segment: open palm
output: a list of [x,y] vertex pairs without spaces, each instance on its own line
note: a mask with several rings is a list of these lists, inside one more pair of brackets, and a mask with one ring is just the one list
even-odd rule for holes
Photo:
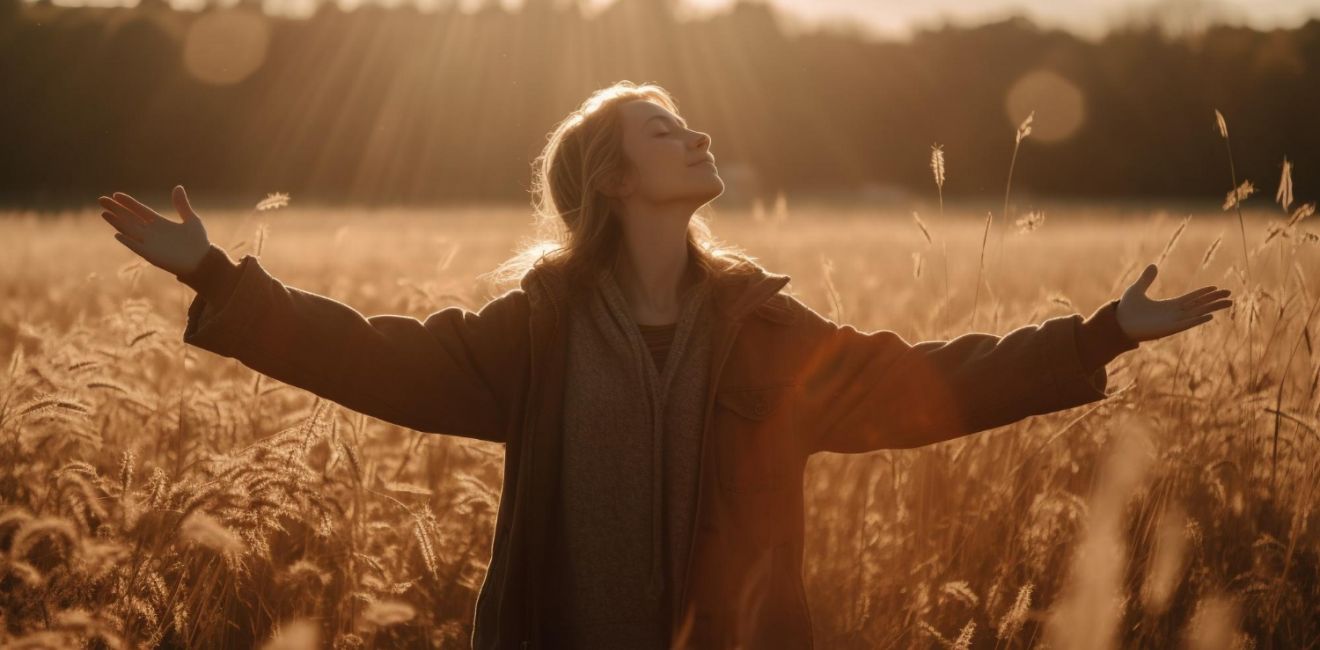
[[189,204],[185,190],[180,184],[173,188],[172,202],[182,221],[177,222],[166,218],[127,194],[115,191],[111,197],[101,196],[98,201],[105,210],[101,216],[119,231],[114,236],[118,241],[150,263],[176,275],[184,274],[197,268],[209,248],[209,240],[201,219]]
[[1144,294],[1155,279],[1158,270],[1156,264],[1149,264],[1138,279],[1124,291],[1117,308],[1117,319],[1122,330],[1135,342],[1161,338],[1212,320],[1212,312],[1232,306],[1232,301],[1225,299],[1232,293],[1227,289],[1218,289],[1214,286],[1201,287],[1178,297],[1164,300],[1152,299]]

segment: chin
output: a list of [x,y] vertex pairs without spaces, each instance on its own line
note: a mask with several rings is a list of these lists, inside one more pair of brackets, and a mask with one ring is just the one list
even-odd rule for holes
[[699,207],[703,206],[710,203],[720,196],[723,192],[721,189],[720,191],[703,193],[698,195],[694,195],[693,202]]
[[703,203],[708,203],[723,194],[725,187],[723,181],[716,176],[711,183],[703,186],[702,191],[698,193]]
[[715,175],[708,179],[698,183],[692,183],[674,192],[667,200],[700,206],[710,202],[724,193],[725,187],[724,182]]

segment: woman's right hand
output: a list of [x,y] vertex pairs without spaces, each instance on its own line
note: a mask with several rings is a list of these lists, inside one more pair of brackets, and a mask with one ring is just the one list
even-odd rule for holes
[[206,231],[200,218],[190,205],[182,184],[173,187],[172,200],[175,209],[181,218],[181,222],[171,221],[125,193],[116,192],[110,197],[102,196],[97,199],[105,210],[101,216],[119,231],[114,236],[118,241],[151,264],[176,275],[183,275],[196,269],[207,252],[210,245]]

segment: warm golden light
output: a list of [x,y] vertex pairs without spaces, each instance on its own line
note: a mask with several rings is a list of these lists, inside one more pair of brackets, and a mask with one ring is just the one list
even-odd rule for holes
[[270,31],[266,16],[254,12],[238,11],[223,11],[200,16],[191,26],[185,39],[183,51],[184,64],[189,73],[199,80],[216,85],[224,85],[236,83],[246,78],[262,65],[265,60]]
[[1060,142],[1072,137],[1081,127],[1085,121],[1085,101],[1081,90],[1073,83],[1055,72],[1044,70],[1036,70],[1025,75],[1013,84],[1005,98],[1005,108],[1009,122],[1015,126],[1021,123],[1033,110],[1036,114],[1032,127],[1032,138],[1045,142]]

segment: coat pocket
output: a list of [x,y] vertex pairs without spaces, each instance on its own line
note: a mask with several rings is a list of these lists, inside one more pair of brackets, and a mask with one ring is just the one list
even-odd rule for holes
[[780,384],[771,386],[731,389],[717,393],[714,429],[719,466],[719,480],[723,488],[737,492],[759,492],[781,488],[785,485],[789,461],[786,451],[792,438],[791,385]]

